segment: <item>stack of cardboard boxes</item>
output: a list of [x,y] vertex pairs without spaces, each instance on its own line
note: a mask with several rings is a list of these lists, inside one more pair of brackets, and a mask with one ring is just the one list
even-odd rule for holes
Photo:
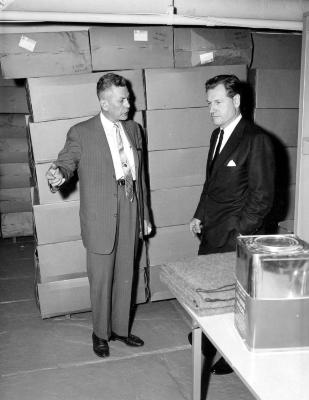
[[[90,309],[88,281],[86,277],[86,254],[81,242],[79,219],[79,189],[77,180],[71,182],[56,193],[51,193],[46,181],[45,174],[51,162],[55,160],[65,141],[67,131],[73,125],[98,113],[99,105],[96,94],[96,82],[105,71],[115,71],[129,80],[133,94],[134,119],[145,128],[148,144],[148,163],[152,208],[155,230],[148,243],[148,262],[150,282],[151,301],[172,297],[166,286],[159,279],[159,266],[166,262],[197,254],[198,241],[190,235],[188,225],[198,202],[205,176],[206,161],[210,135],[213,128],[206,105],[205,80],[220,73],[234,73],[243,80],[247,80],[247,69],[252,61],[252,37],[248,29],[190,28],[177,28],[161,26],[116,26],[110,25],[79,28],[64,31],[22,33],[5,38],[7,46],[0,59],[1,67],[5,78],[27,78],[27,89],[30,114],[28,121],[30,152],[30,163],[35,181],[35,189],[33,193],[33,210],[36,242],[37,287],[42,317],[46,317]],[[138,302],[146,301],[144,274],[146,253],[144,248],[140,271]],[[292,148],[288,153],[291,166],[295,164],[295,153]],[[292,132],[288,147],[296,147],[295,136]]]
[[[46,179],[45,174],[52,161],[56,159],[65,142],[67,132],[71,126],[94,115],[99,112],[99,104],[96,94],[96,82],[102,74],[98,73],[78,75],[67,75],[58,77],[29,78],[27,82],[32,112],[32,120],[29,124],[33,158],[33,167],[36,179],[36,196],[34,200],[33,208],[37,243],[38,293],[40,301],[41,315],[45,317],[76,311],[88,310],[90,306],[89,295],[89,285],[86,276],[86,253],[81,241],[79,217],[79,186],[77,180],[63,186],[61,190],[55,193],[51,192]],[[145,106],[142,72],[128,70],[121,72],[131,83],[136,96],[137,120],[142,122],[141,111]]]
[[28,110],[24,80],[4,79],[0,78],[0,213],[1,217],[0,228],[0,235],[4,238],[15,238],[19,236],[33,235],[32,209],[30,193],[31,181],[31,176],[28,161],[28,151],[26,131],[25,114],[28,114]]
[[[27,78],[27,89],[29,106],[31,113],[28,119],[30,154],[30,163],[35,181],[35,189],[33,193],[33,209],[36,241],[37,245],[35,254],[38,297],[42,318],[90,309],[89,288],[86,272],[86,253],[81,241],[79,219],[79,198],[78,181],[72,182],[54,195],[50,190],[46,181],[45,174],[50,164],[64,145],[67,131],[73,125],[98,113],[100,109],[96,93],[96,83],[103,72],[92,73],[92,64],[96,70],[111,70],[116,68],[118,73],[126,77],[130,83],[134,98],[134,119],[143,126],[142,110],[146,109],[145,100],[145,91],[142,67],[150,65],[155,60],[155,66],[173,66],[172,47],[172,28],[158,27],[146,29],[118,28],[122,33],[121,37],[116,35],[116,40],[107,42],[111,45],[109,51],[102,38],[109,38],[111,31],[107,28],[92,28],[91,34],[94,46],[92,63],[90,57],[89,31],[36,33],[25,35],[10,35],[10,41],[19,39],[18,48],[19,52],[15,51],[10,60],[15,66],[17,61],[25,63],[26,68],[11,68],[6,56],[2,60],[2,69],[7,76],[10,74]],[[146,256],[144,248],[142,255],[137,301],[142,302],[146,301],[144,270]],[[121,48],[124,37],[127,42],[127,53],[123,56]],[[103,57],[100,53],[100,45],[109,53]],[[154,57],[153,61],[149,60],[150,53]],[[118,71],[120,66],[127,69]],[[123,57],[123,65],[119,58]],[[15,49],[11,44],[10,49]]]
[[233,73],[239,76],[241,80],[246,80],[247,69],[245,65],[228,65],[191,68],[159,69],[145,69],[147,104],[146,119],[148,142],[150,183],[152,204],[156,233],[149,243],[149,257],[151,298],[154,300],[171,297],[165,286],[160,285],[159,274],[161,264],[184,257],[196,255],[198,247],[198,240],[193,238],[189,230],[189,222],[193,215],[196,208],[205,178],[206,164],[210,135],[213,129],[208,110],[205,106],[205,81],[216,74]]
[[249,78],[255,94],[254,105],[255,103],[254,118],[256,123],[264,128],[273,138],[276,160],[276,190],[273,214],[279,223],[279,232],[286,233],[293,233],[295,200],[295,191],[297,156],[299,99],[301,48],[301,36],[290,34],[275,34],[255,33],[252,35],[255,48]]

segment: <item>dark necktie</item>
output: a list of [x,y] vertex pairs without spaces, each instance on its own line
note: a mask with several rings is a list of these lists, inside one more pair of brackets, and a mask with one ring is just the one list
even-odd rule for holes
[[224,130],[221,129],[219,133],[219,139],[217,143],[216,149],[210,164],[210,172],[212,171],[213,167],[218,156],[219,155],[222,142],[224,133]]
[[115,123],[116,138],[119,152],[121,163],[124,175],[125,183],[125,191],[127,199],[132,202],[134,197],[133,184],[133,178],[132,174],[124,148],[123,142],[121,137],[119,124]]

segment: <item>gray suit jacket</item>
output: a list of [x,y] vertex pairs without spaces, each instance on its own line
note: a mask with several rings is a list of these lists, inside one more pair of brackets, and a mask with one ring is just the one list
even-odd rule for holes
[[[70,178],[77,169],[80,185],[80,218],[82,239],[85,247],[92,252],[102,254],[108,254],[112,252],[115,240],[117,216],[117,186],[112,158],[108,143],[100,119],[100,114],[72,127],[68,132],[66,142],[55,163],[64,174],[66,179]],[[122,121],[123,127],[132,146],[134,156],[136,172],[136,190],[138,201],[141,233],[143,230],[144,219],[149,220],[148,201],[148,194],[145,181],[145,171],[144,167],[142,134],[138,124],[133,121]]]

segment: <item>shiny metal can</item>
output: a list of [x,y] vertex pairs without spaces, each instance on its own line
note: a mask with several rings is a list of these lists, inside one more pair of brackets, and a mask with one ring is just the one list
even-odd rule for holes
[[251,350],[282,350],[309,347],[309,244],[292,234],[285,235],[272,235],[238,236],[237,241],[236,257],[235,320],[235,326],[247,346]]

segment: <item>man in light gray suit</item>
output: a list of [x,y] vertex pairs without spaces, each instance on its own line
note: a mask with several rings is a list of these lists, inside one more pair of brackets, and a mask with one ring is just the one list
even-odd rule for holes
[[80,185],[80,219],[82,240],[87,252],[87,269],[90,286],[93,324],[93,351],[100,357],[109,357],[109,340],[119,340],[130,346],[142,346],[144,341],[130,332],[130,317],[132,306],[132,287],[138,238],[151,233],[151,225],[149,221],[148,198],[148,190],[146,186],[142,134],[138,124],[127,119],[130,108],[128,82],[122,77],[111,72],[102,76],[97,84],[97,93],[101,109],[100,114],[74,126],[69,130],[64,148],[60,152],[57,159],[51,166],[46,174],[51,190],[55,191],[77,171]]

